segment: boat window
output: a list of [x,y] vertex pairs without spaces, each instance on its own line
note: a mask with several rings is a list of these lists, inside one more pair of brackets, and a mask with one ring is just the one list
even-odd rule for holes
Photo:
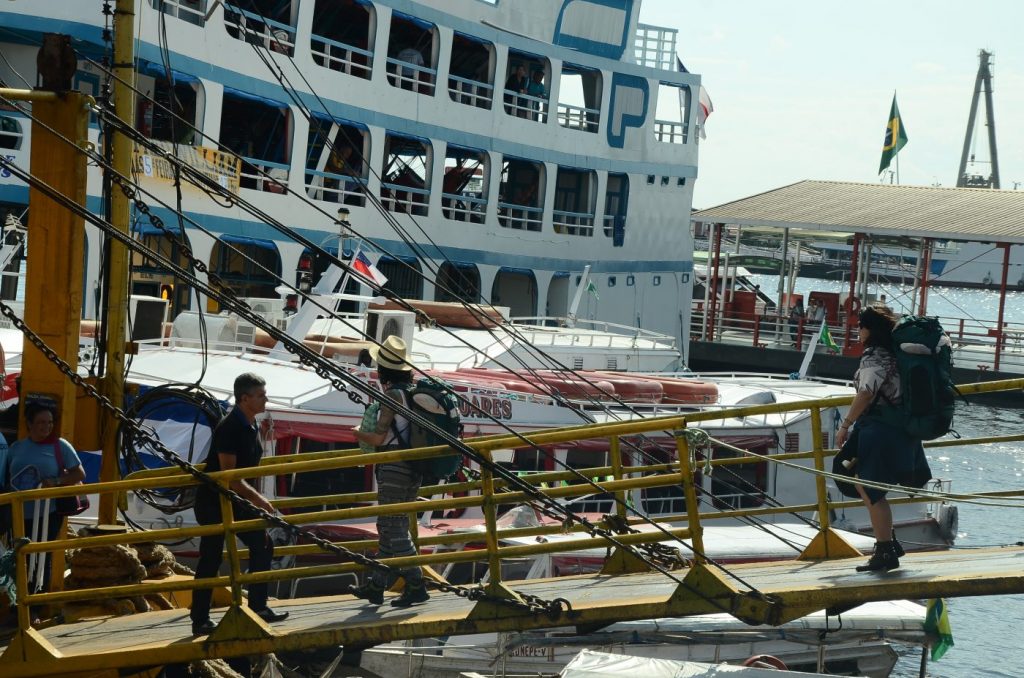
[[410,257],[395,258],[385,255],[380,257],[376,267],[388,278],[384,288],[405,299],[423,299],[423,279],[421,266],[417,259]]
[[603,230],[606,237],[612,237],[614,247],[623,247],[629,192],[629,178],[627,174],[609,173],[606,187]]
[[387,211],[409,213],[418,216],[427,216],[430,193],[430,179],[432,163],[432,148],[429,140],[389,133],[385,136],[384,161],[381,186],[381,201]]
[[509,157],[503,159],[498,209],[499,221],[502,227],[521,230],[541,231],[543,217],[544,197],[546,181],[543,163]]
[[442,197],[442,210],[445,217],[452,220],[484,224],[487,208],[489,168],[489,155],[483,150],[448,145],[445,158]]
[[[308,497],[357,493],[365,491],[370,487],[367,472],[363,466],[352,467],[294,474],[282,477],[287,483],[286,497]],[[333,450],[349,449],[352,445],[336,441],[319,442],[303,438],[298,440],[299,444],[296,453],[306,453]],[[347,503],[325,504],[293,508],[292,513],[304,513],[362,506],[367,503]],[[283,440],[279,444],[287,442]]]
[[492,286],[490,298],[491,303],[496,306],[506,306],[510,309],[509,313],[510,317],[535,317],[538,297],[536,280],[532,271],[525,269],[502,268],[496,275]]
[[648,515],[679,515],[687,512],[685,496],[681,487],[674,486],[649,487],[641,490],[641,510]]
[[[190,288],[184,284],[176,285],[176,277],[171,271],[162,267],[154,261],[134,251],[131,255],[132,282],[131,287],[131,294],[166,298],[170,302],[169,317],[173,318],[182,311],[190,308]],[[150,224],[135,223],[132,230],[133,237],[147,247],[180,267],[189,268],[189,263],[182,253],[178,236],[180,232],[176,224],[166,226],[173,236]],[[187,233],[184,236],[184,243],[191,248]]]
[[592,236],[594,229],[597,178],[594,170],[584,170],[559,166],[557,173],[552,221],[556,233],[575,236]]
[[24,135],[21,121],[14,115],[5,113],[0,115],[0,149],[17,150],[21,148]]
[[307,146],[305,179],[307,195],[314,199],[357,206],[365,206],[365,186],[367,181],[369,166],[365,159],[369,157],[370,147],[370,135],[362,126],[345,121],[314,116],[310,122]]
[[476,265],[468,263],[444,262],[440,267],[437,276],[437,283],[435,293],[435,300],[443,302],[455,302],[480,303],[481,278],[479,270]]
[[224,2],[224,18],[226,30],[232,37],[269,50],[290,56],[294,55],[296,31],[294,26],[299,3],[286,0],[243,0],[242,6]]
[[543,123],[547,123],[549,103],[550,62],[545,58],[538,55],[510,50],[508,60],[508,66],[505,76],[504,108],[507,114],[520,118]]
[[492,43],[461,33],[455,32],[453,37],[448,86],[450,98],[455,102],[489,110],[492,105],[494,85],[495,51]]
[[[709,477],[714,506],[720,509],[728,509],[751,508],[763,505],[768,491],[768,476],[767,461],[754,462],[720,467]],[[738,441],[731,443],[737,447],[743,448],[760,455],[769,455],[774,449],[774,439],[762,436],[759,443]],[[746,456],[742,453],[721,447],[715,447],[713,451],[713,460],[725,459]]]
[[655,137],[658,142],[677,144],[685,144],[688,140],[688,124],[691,92],[689,87],[665,83],[659,84],[655,124]]
[[198,78],[171,70],[169,77],[163,66],[149,62],[140,62],[140,67],[136,75],[139,94],[137,98],[135,128],[149,139],[197,146],[198,136],[196,130],[201,124],[202,86]]
[[314,11],[311,51],[314,62],[320,66],[369,80],[372,71],[376,16],[373,6],[365,1],[355,0],[317,0]]
[[[282,263],[277,247],[272,241],[224,235],[212,247],[210,269],[239,296],[245,297],[278,299],[279,295],[276,290],[280,282]],[[215,284],[211,279],[211,286]]]
[[392,86],[426,95],[433,95],[435,87],[438,44],[436,27],[432,24],[395,11],[392,16],[388,49],[387,67],[388,81]]
[[602,78],[599,70],[564,64],[559,82],[559,98],[557,111],[559,124],[564,127],[591,133],[597,133],[599,128],[602,93]]
[[242,157],[240,187],[276,193],[285,193],[288,183],[291,129],[290,111],[285,104],[225,87],[223,98],[220,137],[221,149],[230,151]]
[[205,22],[204,16],[208,10],[208,0],[150,0],[150,3],[153,8],[161,11],[165,14],[182,20],[197,26],[202,26]]

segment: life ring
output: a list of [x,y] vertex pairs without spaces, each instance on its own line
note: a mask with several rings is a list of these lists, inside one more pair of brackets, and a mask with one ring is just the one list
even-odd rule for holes
[[710,404],[718,402],[719,395],[717,386],[713,383],[689,379],[683,379],[645,375],[644,378],[659,382],[662,386],[664,393],[662,402],[666,404]]
[[[460,518],[466,512],[466,507],[459,507],[448,510],[444,513],[443,518],[449,520]],[[468,480],[462,468],[454,476],[455,482],[462,483]],[[468,491],[462,491],[449,494],[454,498],[463,497],[468,496]]]
[[750,657],[741,664],[745,667],[766,668],[784,670],[788,670],[787,665],[781,660],[775,656],[764,654],[758,654]]

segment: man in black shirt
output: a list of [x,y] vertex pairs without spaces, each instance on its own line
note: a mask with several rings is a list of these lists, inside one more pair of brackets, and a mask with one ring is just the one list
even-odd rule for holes
[[[255,422],[256,416],[265,411],[267,399],[264,379],[252,373],[245,373],[237,377],[234,383],[235,406],[214,430],[205,470],[211,472],[258,466],[262,454],[262,448]],[[273,554],[273,546],[264,528],[236,535],[249,549],[249,572],[269,571]],[[224,535],[201,536],[199,549],[200,553],[195,575],[196,579],[216,577],[222,562]],[[196,520],[203,525],[222,523],[219,492],[202,484],[197,491],[195,507]],[[217,627],[209,618],[212,589],[194,590],[191,610],[192,630],[194,635],[210,634]],[[267,606],[267,584],[250,584],[248,591],[249,606],[266,622],[280,621],[289,616],[287,612],[276,613]],[[244,479],[230,480],[230,488],[243,498],[264,511],[274,513],[273,505]],[[259,517],[252,510],[237,506],[233,512],[234,520],[245,520]]]

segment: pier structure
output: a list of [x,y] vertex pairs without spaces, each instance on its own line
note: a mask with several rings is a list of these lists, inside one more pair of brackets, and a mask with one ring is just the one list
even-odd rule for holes
[[[362,505],[236,522],[228,495],[223,494],[224,524],[21,543],[15,552],[19,631],[0,652],[0,672],[5,676],[128,676],[147,667],[211,658],[339,646],[355,650],[390,641],[471,633],[562,627],[596,628],[615,621],[726,612],[747,623],[778,625],[824,608],[837,613],[866,602],[915,598],[1013,594],[1024,592],[1023,548],[1014,547],[908,554],[898,572],[863,574],[854,571],[863,556],[829,525],[831,512],[859,503],[833,500],[826,491],[827,461],[833,451],[825,449],[821,409],[848,404],[851,397],[836,397],[801,403],[759,405],[729,409],[713,407],[677,416],[560,429],[530,434],[527,444],[538,446],[564,445],[604,438],[609,444],[611,464],[602,467],[504,477],[491,461],[496,451],[525,444],[518,436],[495,436],[464,441],[484,462],[480,479],[443,487],[469,495],[378,507]],[[309,537],[311,528],[324,522],[371,518],[381,512],[412,512],[483,506],[485,531],[420,537],[418,556],[377,560],[364,556],[376,546],[373,541],[327,542],[320,539],[279,548],[280,555],[327,555],[329,560],[257,573],[245,573],[246,552],[228,538],[228,575],[199,580],[181,576],[133,584],[29,594],[25,562],[31,554],[123,544],[178,540],[219,532],[229,536],[267,524],[293,526]],[[751,463],[791,464],[798,459],[811,460],[805,469],[817,490],[817,502],[796,506],[770,506],[702,512],[694,483],[703,424],[722,418],[745,417],[807,408],[817,423],[810,450],[767,457],[756,455],[704,461],[704,467]],[[247,608],[242,587],[255,582],[282,582],[382,568],[486,561],[490,575],[486,584],[454,585],[434,575],[430,602],[409,609],[369,606],[340,584],[338,594],[277,602],[275,607],[291,612],[287,621],[269,626]],[[775,513],[815,513],[819,532],[796,560],[723,566],[707,556],[703,544],[704,527],[709,520],[768,515]],[[153,470],[91,488],[107,494],[211,482],[225,491],[232,479],[269,477],[449,454],[448,446],[364,454],[356,450],[304,454],[266,460],[258,467],[201,475],[191,466]],[[579,497],[594,491],[591,483],[563,484],[579,472],[616,498],[615,511],[601,520],[577,516],[558,526],[500,528],[496,521],[498,504]],[[162,593],[179,601],[179,607],[119,617],[87,616],[47,628],[32,628],[29,606],[53,606]],[[503,561],[596,547],[609,549],[602,572],[593,575],[512,581],[503,578]],[[686,512],[653,523],[627,506],[626,492],[634,487],[682,487]],[[194,589],[213,587],[227,606],[210,636],[191,636],[186,602]],[[675,442],[678,462],[634,467],[625,442],[668,431]],[[893,503],[930,502],[947,498],[1019,504],[1024,491],[956,494],[904,488]],[[81,488],[61,487],[0,494],[0,502],[11,504],[16,538],[21,536],[25,502],[80,492]],[[373,500],[371,493],[288,499],[279,508],[344,505]],[[961,386],[965,394],[1024,388],[1024,379]],[[979,440],[934,441],[927,445],[944,447],[1024,439],[1024,434]],[[504,545],[508,537],[535,537],[534,544]],[[563,531],[579,537],[560,540],[543,538]],[[443,490],[427,486],[424,498]]]

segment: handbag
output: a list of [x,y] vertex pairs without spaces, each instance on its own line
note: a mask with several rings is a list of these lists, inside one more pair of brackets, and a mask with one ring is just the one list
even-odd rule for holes
[[[90,508],[90,503],[87,495],[76,495],[55,498],[53,514],[60,516],[71,516],[78,515]],[[62,472],[66,469],[61,451],[60,439],[54,441],[54,454],[60,471]],[[81,485],[83,484],[80,480],[76,485]]]
[[[854,478],[856,473],[856,462],[858,450],[859,427],[854,427],[840,451],[833,457],[831,470],[834,475]],[[851,498],[861,498],[854,483],[833,478],[836,487],[843,496]],[[850,462],[847,466],[844,462]]]

